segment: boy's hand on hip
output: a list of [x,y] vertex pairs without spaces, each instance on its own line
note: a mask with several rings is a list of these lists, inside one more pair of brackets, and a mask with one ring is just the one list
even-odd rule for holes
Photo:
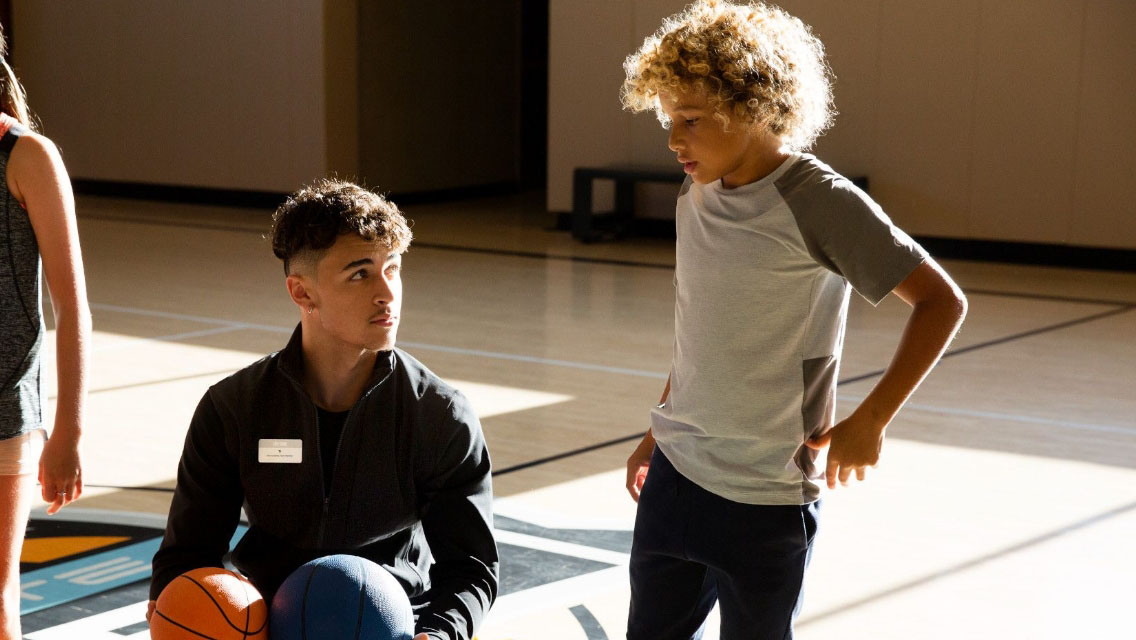
[[649,431],[627,461],[626,487],[633,500],[637,502],[647,475],[651,459],[655,446],[655,440]]
[[853,414],[822,435],[810,439],[805,442],[806,446],[818,450],[829,446],[825,476],[828,488],[835,489],[837,480],[846,487],[853,471],[859,481],[864,481],[866,468],[877,466],[881,452],[883,441],[883,428],[866,420],[859,419]]

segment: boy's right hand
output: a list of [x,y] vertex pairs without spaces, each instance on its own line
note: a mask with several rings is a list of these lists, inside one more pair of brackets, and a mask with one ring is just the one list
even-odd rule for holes
[[146,621],[149,623],[151,619],[156,608],[156,600],[149,600],[146,615]]
[[648,431],[639,445],[628,459],[627,466],[626,487],[633,500],[637,502],[647,475],[651,459],[655,446],[655,441],[652,434]]

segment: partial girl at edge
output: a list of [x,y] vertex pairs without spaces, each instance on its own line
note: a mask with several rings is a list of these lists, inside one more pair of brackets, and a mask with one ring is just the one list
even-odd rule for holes
[[[0,514],[0,578],[3,587],[0,602],[0,639],[21,639],[19,559],[37,481],[49,515],[79,498],[83,490],[79,444],[83,428],[88,348],[91,328],[73,196],[67,172],[55,144],[37,133],[29,115],[24,91],[7,61],[3,35],[0,31],[0,143],[0,249]],[[55,419],[50,438],[44,429],[41,354],[45,333],[40,291],[41,271],[47,282],[55,320],[58,391]]]

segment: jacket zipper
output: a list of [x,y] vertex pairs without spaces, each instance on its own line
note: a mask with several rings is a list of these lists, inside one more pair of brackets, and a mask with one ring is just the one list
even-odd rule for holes
[[325,533],[325,527],[329,509],[329,492],[325,484],[323,469],[322,450],[320,440],[319,409],[313,402],[312,407],[315,411],[315,448],[320,467],[319,472],[319,476],[321,487],[322,509],[317,538],[317,548],[322,547]]
[[[321,548],[324,540],[325,524],[329,515],[330,497],[330,489],[323,477],[323,469],[322,450],[319,439],[320,435],[318,413],[318,406],[316,412],[316,447],[321,452],[320,459],[320,473],[321,487],[323,491],[323,509],[317,543]],[[371,393],[368,389],[348,412],[343,424],[332,461],[329,478],[333,486],[338,458],[355,408]]]
[[[316,450],[319,461],[319,474],[322,496],[322,511],[317,538],[317,548],[322,548],[323,546],[330,504],[330,492],[324,479],[323,469],[322,450],[320,444],[319,409],[307,394],[303,386],[292,376],[286,372],[280,371],[284,376],[289,379],[308,400],[315,412],[315,438]],[[348,425],[355,408],[361,405],[364,401],[382,382],[382,380],[369,388],[358,398],[346,417],[343,426],[333,459],[330,478],[334,482],[336,465]]]

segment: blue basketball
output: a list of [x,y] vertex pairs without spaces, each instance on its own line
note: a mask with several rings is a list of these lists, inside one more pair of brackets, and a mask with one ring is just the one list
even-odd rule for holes
[[333,640],[341,639],[412,640],[414,619],[409,601],[402,587],[390,573],[372,561],[352,555],[332,555],[313,560],[294,571],[283,583],[273,598],[270,614],[270,637],[274,640]]

